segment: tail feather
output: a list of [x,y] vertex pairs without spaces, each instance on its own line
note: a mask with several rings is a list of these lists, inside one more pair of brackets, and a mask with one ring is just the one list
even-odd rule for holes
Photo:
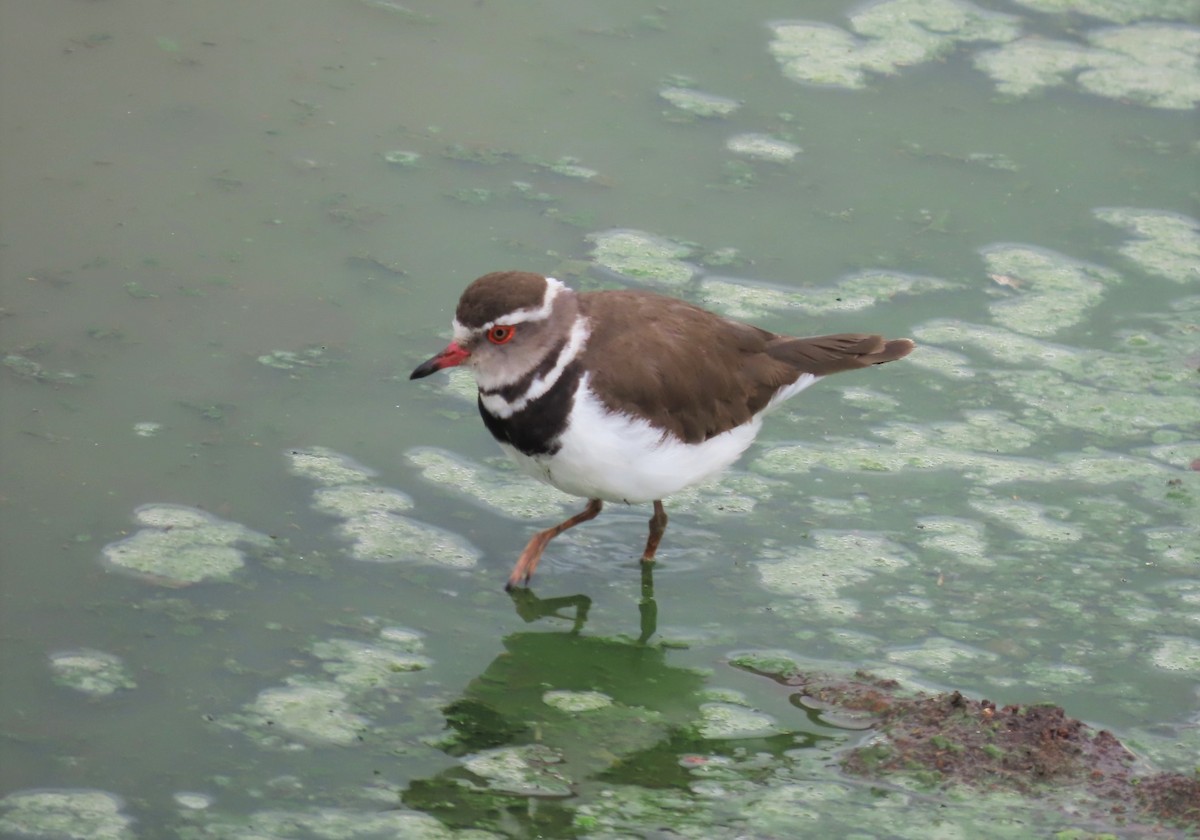
[[865,334],[838,334],[825,336],[801,338],[778,338],[766,348],[769,355],[791,366],[802,373],[809,373],[820,376],[882,364],[903,358],[913,351],[915,343],[909,339],[885,340],[882,336]]

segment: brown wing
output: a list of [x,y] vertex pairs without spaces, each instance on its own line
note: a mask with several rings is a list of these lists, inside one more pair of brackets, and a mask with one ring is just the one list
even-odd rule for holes
[[636,291],[607,291],[581,295],[581,311],[591,319],[592,331],[584,356],[594,389],[609,408],[644,418],[689,442],[700,442],[746,422],[763,409],[777,390],[809,372],[819,376],[890,361],[908,354],[914,345],[906,339],[887,342],[877,335],[840,335],[811,338],[788,338],[717,315],[677,299]]
[[770,342],[778,338],[771,333],[723,318],[682,301],[642,292],[601,292],[582,296],[581,310],[590,317],[593,329],[584,356],[595,389],[610,409],[640,416],[690,442],[700,442],[743,423],[764,406],[776,389],[795,380],[799,373],[786,360],[774,358],[766,352]]

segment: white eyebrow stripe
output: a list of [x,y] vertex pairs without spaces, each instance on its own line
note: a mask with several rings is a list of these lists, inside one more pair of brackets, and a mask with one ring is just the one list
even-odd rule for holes
[[498,324],[513,325],[530,321],[545,320],[550,316],[555,298],[565,287],[561,282],[553,278],[546,278],[547,284],[542,303],[536,308],[529,308],[517,310],[510,314],[484,324],[480,329],[485,331]]
[[543,377],[534,378],[521,397],[511,402],[498,393],[480,394],[480,399],[491,414],[501,418],[507,418],[520,411],[549,391],[560,379],[567,366],[582,353],[590,333],[590,328],[586,318],[579,317],[573,325],[567,341],[559,355],[553,368]]
[[532,321],[546,320],[551,314],[555,298],[566,288],[564,284],[554,278],[546,277],[546,290],[540,306],[520,309],[488,322],[474,329],[467,328],[455,318],[452,325],[455,341],[461,343],[474,333],[485,333],[497,324],[509,326]]
[[465,344],[471,336],[473,331],[463,325],[455,318],[452,323],[452,335],[453,341],[461,346]]

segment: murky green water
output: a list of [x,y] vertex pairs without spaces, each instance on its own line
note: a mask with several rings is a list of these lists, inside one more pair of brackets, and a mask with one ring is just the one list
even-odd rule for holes
[[[835,753],[864,736],[811,719],[771,683],[726,664],[735,651],[778,651],[830,670],[871,672],[1008,703],[1050,702],[1117,735],[1157,768],[1191,772],[1200,748],[1200,276],[1197,21],[1186,3],[899,1],[863,9],[848,3],[456,3],[287,0],[195,3],[57,0],[0,5],[2,604],[0,834],[16,836],[238,838],[784,836],[1019,837],[1088,822],[1034,801],[866,787],[838,774]],[[507,266],[551,273],[574,284],[656,287],[785,333],[868,330],[915,337],[921,349],[901,363],[820,384],[776,414],[735,473],[667,504],[672,516],[652,585],[636,567],[648,509],[614,509],[553,543],[529,594],[512,601],[500,588],[527,536],[578,505],[513,474],[480,424],[462,378],[407,382],[412,366],[443,346],[457,293],[475,275]]]

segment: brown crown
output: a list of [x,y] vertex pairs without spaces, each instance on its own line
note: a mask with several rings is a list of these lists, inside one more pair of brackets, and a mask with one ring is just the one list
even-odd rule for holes
[[468,328],[475,328],[515,311],[527,308],[535,308],[541,305],[545,297],[546,279],[541,274],[519,271],[498,271],[481,276],[470,284],[460,297],[456,312],[457,321]]

